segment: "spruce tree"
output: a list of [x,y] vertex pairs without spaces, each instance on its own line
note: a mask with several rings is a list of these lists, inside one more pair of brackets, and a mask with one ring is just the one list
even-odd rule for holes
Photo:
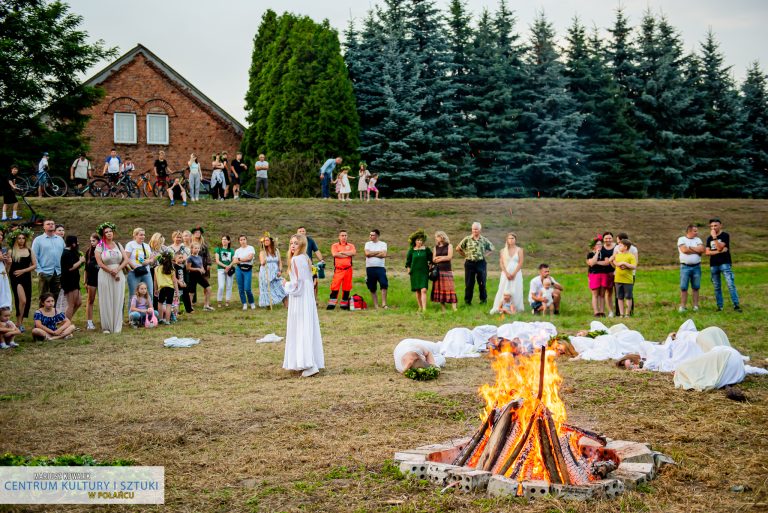
[[746,78],[741,89],[741,107],[743,115],[742,136],[744,143],[744,156],[747,161],[748,178],[745,184],[745,192],[754,197],[764,198],[768,196],[768,88],[765,74],[760,68],[758,62],[753,62],[748,69]]

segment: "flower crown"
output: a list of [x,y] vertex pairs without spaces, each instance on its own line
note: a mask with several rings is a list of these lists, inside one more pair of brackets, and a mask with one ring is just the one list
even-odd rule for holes
[[174,255],[173,251],[165,250],[163,250],[157,257],[156,261],[161,265],[167,260],[169,259],[172,261],[174,257]]
[[205,232],[202,226],[196,226],[189,231],[192,233],[193,233],[196,231],[200,231],[202,236]]
[[34,232],[30,228],[26,227],[18,227],[11,231],[8,235],[8,239],[11,241],[15,241],[19,235],[24,235],[28,240],[32,237]]
[[415,246],[415,241],[419,239],[420,239],[426,243],[427,237],[425,232],[422,228],[410,234],[409,239],[410,246]]
[[350,171],[351,169],[351,167],[347,165],[341,167],[341,171]]
[[272,237],[269,231],[265,231],[263,235],[259,240],[262,245],[264,243],[266,239],[270,239],[274,244],[275,246],[277,243],[277,239]]
[[101,236],[103,237],[103,232],[105,228],[110,228],[114,233],[116,230],[116,224],[108,221],[101,223],[97,228],[97,233]]
[[594,247],[595,246],[597,242],[601,242],[603,241],[603,237],[601,234],[597,234],[596,237],[595,237],[591,240],[590,247]]

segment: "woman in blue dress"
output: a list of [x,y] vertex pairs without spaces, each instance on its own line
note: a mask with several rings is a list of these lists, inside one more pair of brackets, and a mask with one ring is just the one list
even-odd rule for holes
[[259,255],[260,264],[259,279],[259,307],[270,307],[282,303],[287,307],[288,298],[286,293],[282,284],[281,259],[280,255],[276,248],[274,239],[267,233],[260,239],[261,245],[261,249]]

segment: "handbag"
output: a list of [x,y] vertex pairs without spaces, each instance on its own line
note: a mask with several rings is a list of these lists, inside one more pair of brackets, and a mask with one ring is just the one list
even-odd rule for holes
[[[140,265],[133,269],[134,276],[137,277],[141,277],[146,275],[150,272],[149,271],[146,265]],[[143,243],[142,246],[142,250],[144,254],[144,258],[146,261],[147,254]]]
[[146,328],[155,328],[158,324],[158,320],[154,313],[154,310],[150,307],[147,311],[145,318],[145,322],[144,324]]
[[253,266],[252,264],[238,264],[239,269],[244,272],[247,272],[252,270]]
[[236,272],[234,267],[230,267],[226,272],[227,276],[233,276],[235,273]]
[[439,267],[436,265],[432,265],[429,270],[428,277],[430,281],[437,281],[439,277]]

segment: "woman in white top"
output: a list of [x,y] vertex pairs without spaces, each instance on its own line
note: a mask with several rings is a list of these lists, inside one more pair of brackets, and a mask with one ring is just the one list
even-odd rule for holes
[[124,251],[125,256],[128,260],[128,269],[130,270],[127,275],[128,293],[128,298],[132,298],[139,283],[144,283],[147,285],[149,296],[153,297],[153,280],[151,271],[151,266],[154,261],[153,253],[149,244],[145,243],[145,229],[138,227],[133,230],[133,240],[128,242],[125,246]]
[[509,294],[512,299],[512,304],[515,312],[524,312],[523,295],[523,278],[521,270],[524,262],[524,250],[516,245],[516,233],[508,233],[505,247],[500,250],[500,266],[501,270],[499,287],[490,313],[494,314],[499,312],[505,294]]
[[189,176],[190,198],[192,202],[199,201],[199,195],[202,178],[201,166],[195,154],[192,153],[188,162]]
[[283,285],[288,297],[288,309],[285,352],[283,366],[287,370],[302,371],[302,377],[308,377],[317,374],[324,366],[324,355],[318,315],[314,293],[312,265],[307,253],[307,240],[305,236],[297,234],[291,237],[288,255],[288,262],[290,282],[283,281]]
[[254,263],[255,253],[254,247],[249,245],[245,234],[239,236],[239,243],[240,247],[235,250],[233,262],[236,266],[235,276],[242,305],[243,310],[247,310],[249,303],[252,309],[256,308],[254,297],[252,290],[252,271]]

